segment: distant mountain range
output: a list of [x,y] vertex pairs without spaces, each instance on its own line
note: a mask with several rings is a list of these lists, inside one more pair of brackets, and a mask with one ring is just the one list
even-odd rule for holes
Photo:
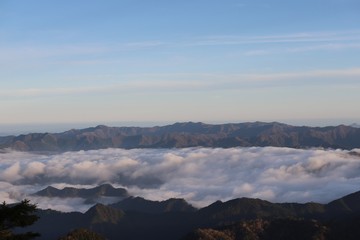
[[136,148],[179,148],[200,146],[205,147],[232,147],[267,146],[301,148],[317,147],[330,148],[352,149],[360,147],[360,128],[342,125],[327,127],[317,127],[295,126],[274,122],[269,123],[261,122],[218,124],[217,125],[191,122],[187,122],[158,127],[110,127],[102,125],[95,127],[80,129],[75,129],[60,133],[34,133],[16,136],[10,136],[0,137],[0,149],[10,148],[15,150],[24,151],[45,151],[56,152],[86,150],[109,148],[123,148],[127,149]]
[[58,189],[54,187],[50,186],[44,189],[33,194],[33,195],[38,196],[47,197],[70,198],[83,198],[88,200],[91,199],[95,200],[100,197],[108,197],[125,198],[129,196],[126,189],[122,188],[115,188],[109,184],[104,184],[97,187],[92,188],[88,189],[81,189],[70,187],[66,187],[63,189]]
[[204,208],[196,209],[182,199],[171,199],[159,202],[136,197],[129,197],[111,205],[96,204],[85,213],[74,212],[70,213],[63,213],[51,210],[38,210],[39,220],[32,226],[24,229],[24,231],[33,231],[41,233],[41,239],[57,239],[76,229],[88,229],[97,233],[108,239],[165,239],[201,240],[224,239],[232,240],[239,239],[360,239],[359,225],[360,221],[360,192],[356,192],[326,204],[312,203],[301,204],[297,203],[273,203],[259,199],[241,198],[224,202],[218,201]]

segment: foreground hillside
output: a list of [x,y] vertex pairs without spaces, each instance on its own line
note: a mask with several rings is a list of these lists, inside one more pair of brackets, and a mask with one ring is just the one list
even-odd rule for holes
[[88,229],[108,239],[131,239],[135,240],[146,239],[162,239],[205,240],[222,239],[226,240],[247,239],[360,239],[360,233],[358,226],[360,222],[360,192],[356,192],[326,204],[312,203],[301,204],[297,203],[273,203],[258,199],[243,198],[235,199],[225,202],[218,201],[206,207],[199,209],[194,208],[182,199],[171,199],[161,202],[148,200],[136,197],[129,197],[111,205],[96,204],[85,213],[74,212],[70,213],[64,213],[51,210],[38,210],[39,221],[30,227],[26,228],[25,231],[32,231],[41,233],[40,239],[56,239],[67,234],[75,229]]
[[317,147],[330,148],[352,149],[360,147],[360,128],[342,125],[334,127],[319,127],[293,126],[276,122],[268,123],[261,122],[228,124],[220,124],[216,125],[200,123],[187,122],[159,127],[109,127],[101,125],[96,127],[83,129],[75,129],[60,133],[37,133],[15,136],[0,137],[0,148],[9,148],[22,151],[71,151],[110,148],[178,148],[199,146],[208,147],[267,146],[301,148]]

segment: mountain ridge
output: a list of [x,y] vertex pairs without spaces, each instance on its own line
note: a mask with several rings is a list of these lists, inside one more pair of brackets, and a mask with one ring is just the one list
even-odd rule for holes
[[[331,234],[335,233],[337,237],[343,234],[351,237],[345,239],[358,239],[360,233],[356,230],[360,221],[359,201],[360,191],[359,191],[335,200],[326,204],[314,203],[274,203],[260,199],[244,198],[233,199],[225,202],[218,201],[206,207],[193,211],[178,212],[176,208],[168,211],[150,213],[149,211],[142,211],[140,207],[135,211],[118,208],[113,205],[96,204],[84,213],[62,213],[51,210],[39,210],[38,213],[40,217],[39,221],[24,230],[30,230],[42,233],[41,239],[55,239],[77,228],[84,228],[89,229],[109,239],[216,239],[211,236],[228,236],[220,239],[241,239],[233,236],[254,236],[246,239],[273,239],[272,237],[266,238],[263,233],[272,236],[280,236],[275,239],[286,239],[295,233],[299,234],[296,239],[342,239],[340,238],[332,238]],[[145,199],[140,199],[145,207],[155,202]],[[313,236],[321,233],[322,238],[313,238]],[[131,202],[140,200],[135,198],[129,198]],[[49,224],[54,222],[58,223],[49,228]],[[166,202],[167,200],[156,204]]]
[[159,214],[169,212],[194,212],[198,210],[188,203],[183,199],[175,198],[171,198],[167,200],[161,201],[152,201],[139,197],[130,197],[122,200],[122,201],[110,205],[108,206],[126,211],[133,211],[146,213]]
[[128,194],[126,189],[122,188],[114,188],[112,185],[108,184],[103,184],[93,188],[82,188],[66,187],[62,189],[60,189],[50,186],[46,187],[46,188],[35,193],[33,195],[37,196],[46,197],[72,198],[78,197],[83,198],[93,198],[102,196],[109,197],[120,197],[124,198],[129,197],[129,194]]
[[55,152],[89,150],[111,148],[122,148],[126,149],[139,148],[167,148],[204,147],[224,147],[222,148],[235,147],[266,146],[300,148],[311,148],[311,147],[348,149],[349,150],[360,147],[360,128],[342,125],[337,126],[319,127],[296,126],[275,122],[253,122],[218,124],[209,124],[198,122],[178,122],[171,125],[148,127],[110,127],[103,125],[81,129],[74,129],[59,133],[34,133],[11,136],[0,137],[0,149],[4,149],[8,148],[20,151],[40,151]]

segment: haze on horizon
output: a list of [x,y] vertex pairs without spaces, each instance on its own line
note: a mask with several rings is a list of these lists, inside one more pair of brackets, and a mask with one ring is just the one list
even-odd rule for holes
[[83,123],[136,122],[174,122],[183,121],[224,122],[254,121],[307,122],[322,120],[337,124],[354,122],[360,119],[358,108],[360,100],[360,13],[360,2],[355,0],[310,0],[299,1],[231,0],[137,1],[121,0],[37,1],[5,0],[0,2],[0,109],[1,115],[0,124]]

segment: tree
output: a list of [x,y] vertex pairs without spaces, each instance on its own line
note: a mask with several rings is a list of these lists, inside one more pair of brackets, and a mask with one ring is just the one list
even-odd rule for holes
[[35,214],[37,207],[35,204],[30,204],[29,200],[26,199],[17,204],[8,205],[4,201],[0,206],[0,239],[5,240],[25,240],[32,239],[40,235],[37,233],[30,232],[15,234],[13,231],[14,228],[21,227],[25,227],[31,225],[40,218]]
[[57,240],[59,240],[97,240],[105,240],[105,238],[94,232],[86,229],[75,229],[75,230],[67,234],[68,235]]

